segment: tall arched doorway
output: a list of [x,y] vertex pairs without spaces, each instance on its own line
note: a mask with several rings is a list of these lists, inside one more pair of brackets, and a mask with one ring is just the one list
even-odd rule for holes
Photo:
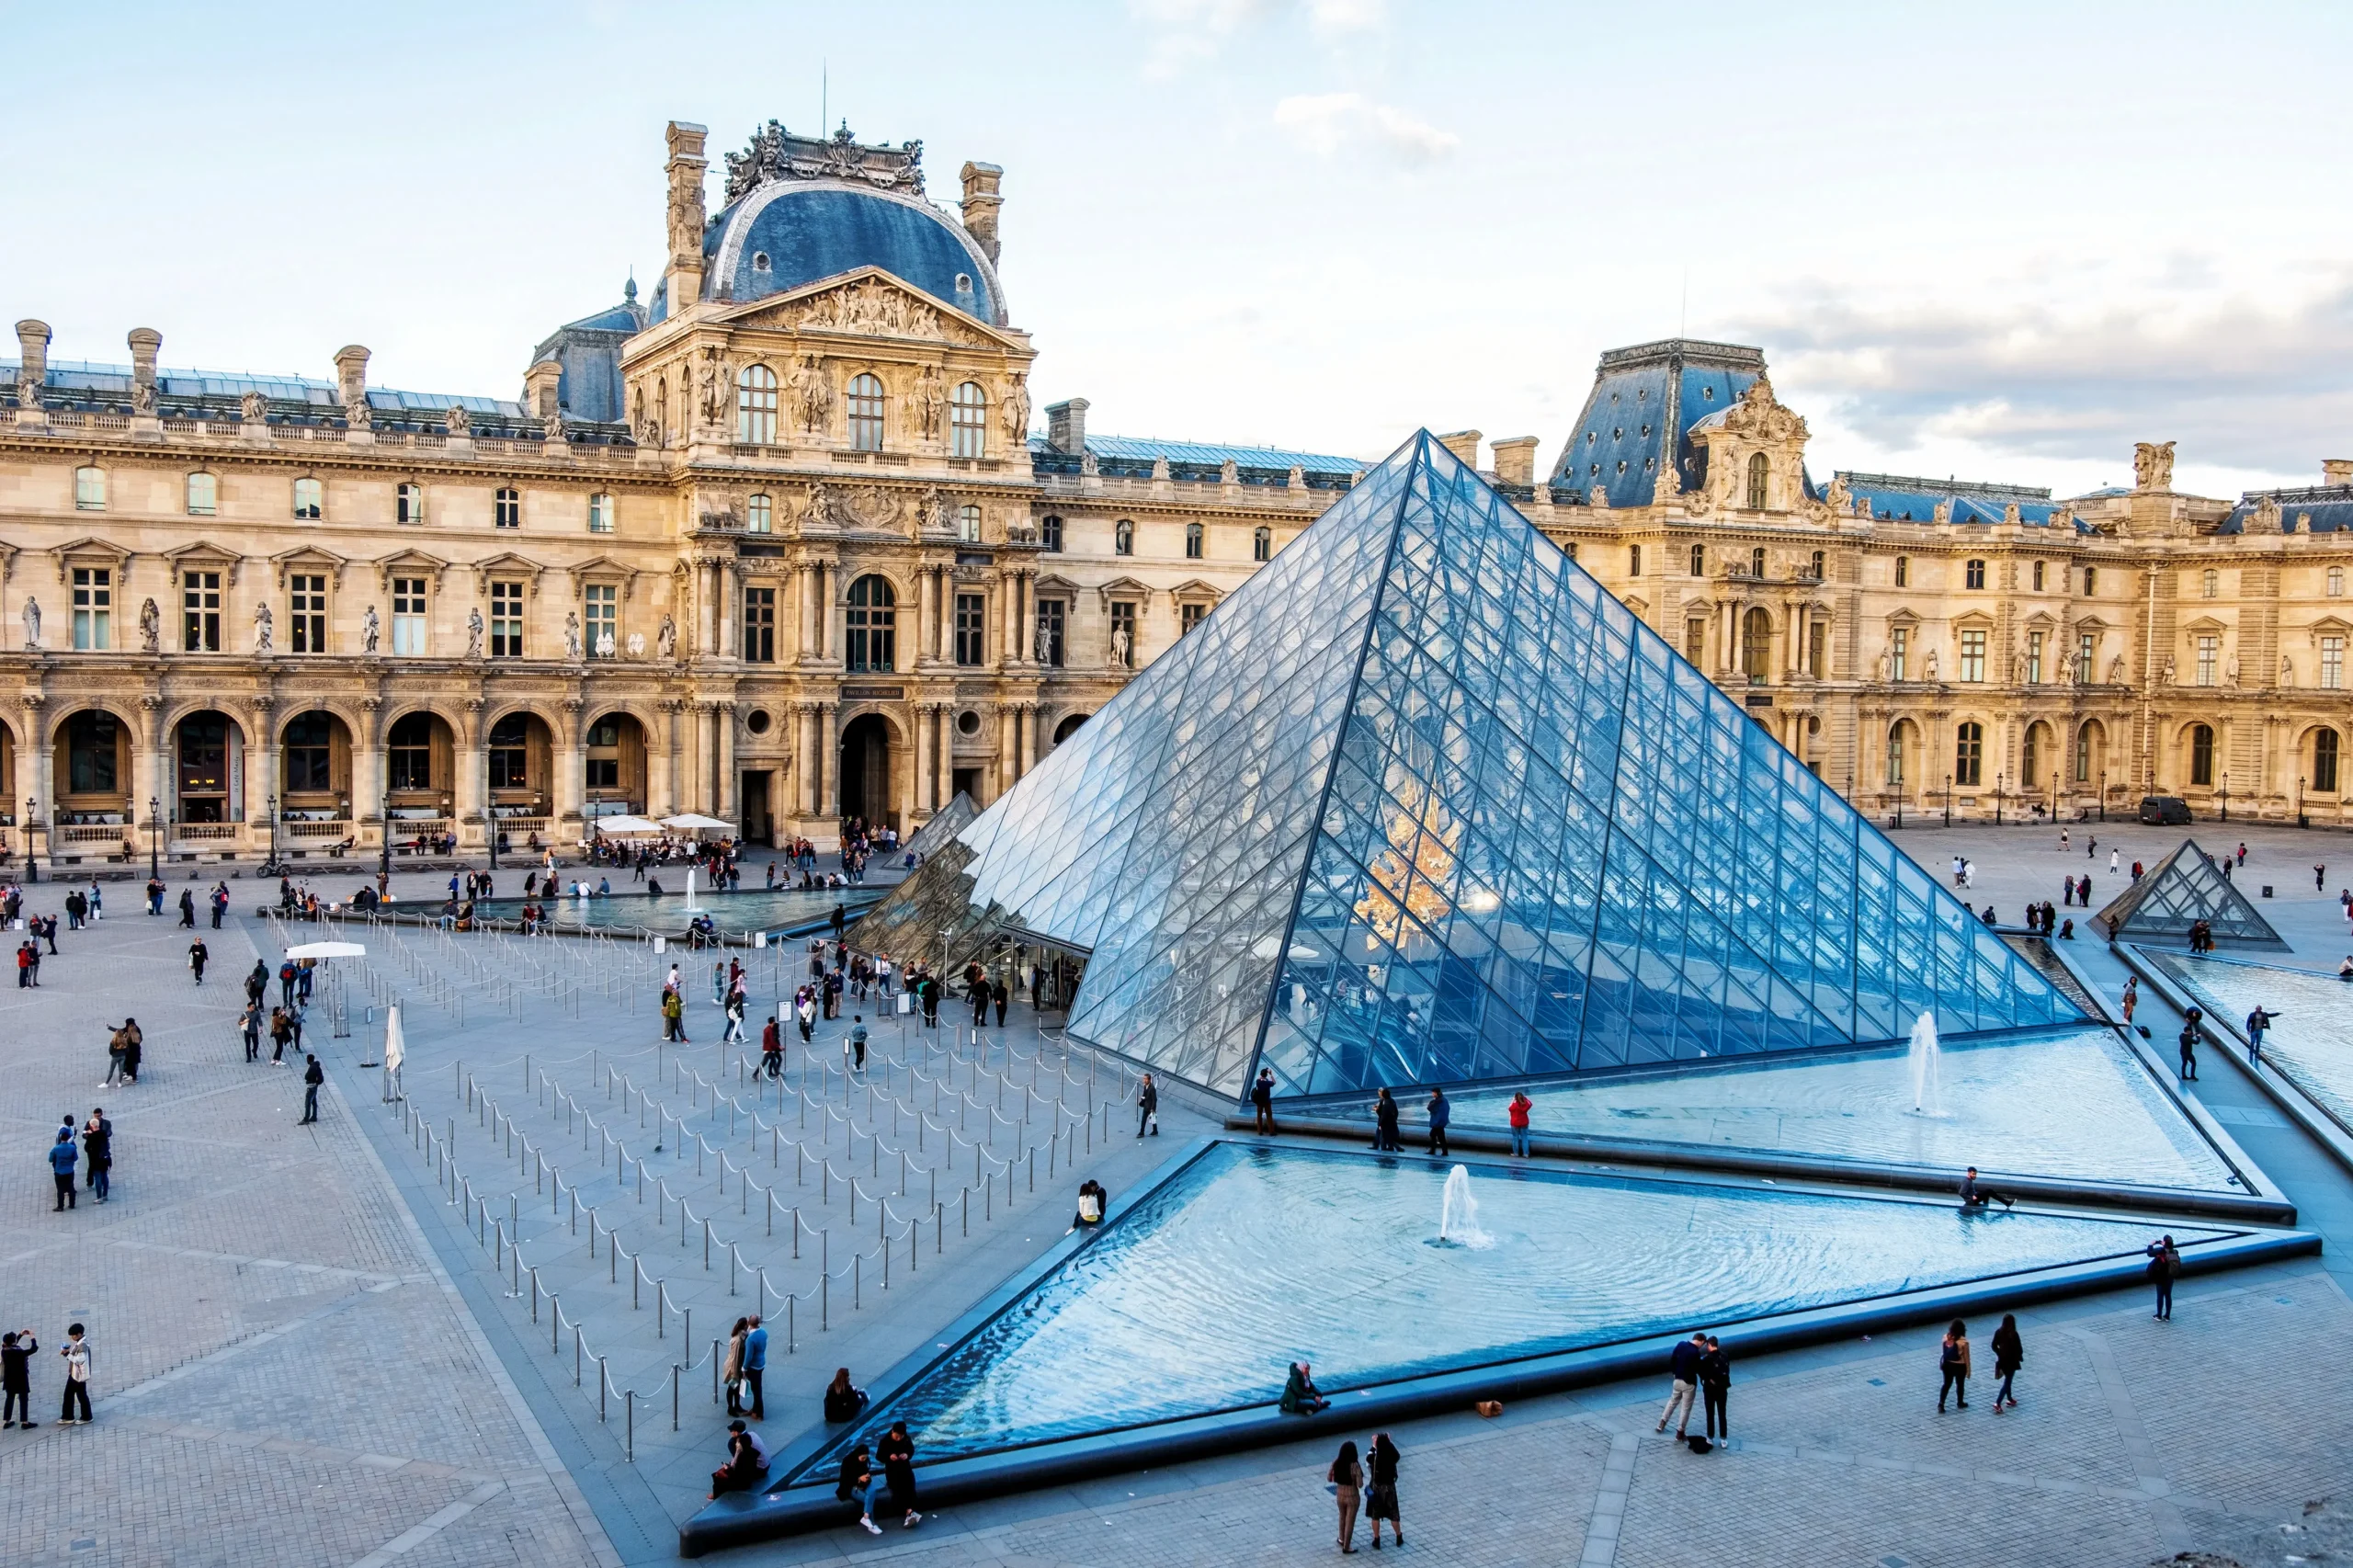
[[618,711],[602,715],[588,725],[585,739],[584,800],[587,816],[642,814],[646,811],[647,749],[643,726],[631,715]]
[[455,736],[449,725],[434,713],[418,710],[395,719],[387,732],[384,784],[391,814],[395,823],[438,820],[451,814],[455,790]]
[[1744,674],[1752,681],[1769,680],[1772,632],[1771,616],[1762,608],[1752,608],[1744,614],[1742,624],[1742,663]]
[[502,819],[512,817],[544,818],[551,813],[553,743],[550,727],[534,714],[516,710],[501,717],[489,729],[486,744],[487,797],[493,815]]
[[842,733],[839,777],[840,812],[845,818],[858,818],[870,824],[892,821],[891,731],[887,721],[881,714],[869,713],[853,720]]
[[1059,722],[1052,736],[1052,743],[1055,747],[1059,747],[1081,728],[1091,715],[1083,712],[1069,715]]
[[175,728],[174,741],[176,819],[184,824],[226,824],[243,820],[244,813],[244,740],[240,727],[226,715],[216,710],[204,710],[188,715]]

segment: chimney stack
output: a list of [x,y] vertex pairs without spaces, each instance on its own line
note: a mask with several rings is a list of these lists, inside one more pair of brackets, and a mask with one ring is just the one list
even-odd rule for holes
[[2353,485],[2353,459],[2324,460],[2324,472],[2323,484],[2328,486],[2341,486]]
[[[16,328],[20,348],[20,367],[17,381],[17,403],[20,410],[41,410],[44,406],[40,390],[44,386],[47,369],[47,349],[51,340],[51,330],[46,323],[28,318],[17,323]],[[36,413],[36,419],[45,419],[45,415]]]
[[994,267],[1000,255],[999,211],[1003,204],[1000,189],[1003,169],[998,165],[967,161],[961,170],[962,188],[961,212],[964,228],[979,243]]
[[1086,415],[1091,403],[1084,398],[1074,398],[1046,408],[1049,443],[1058,450],[1072,455],[1081,455],[1085,450]]
[[1516,487],[1533,486],[1535,474],[1535,458],[1540,437],[1532,437],[1500,438],[1492,443],[1495,473],[1498,483]]
[[1467,466],[1476,472],[1479,448],[1483,433],[1474,429],[1436,437],[1438,442]]

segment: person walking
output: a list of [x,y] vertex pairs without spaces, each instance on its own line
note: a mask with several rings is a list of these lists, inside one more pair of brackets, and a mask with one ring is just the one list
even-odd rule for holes
[[1698,1369],[1704,1407],[1706,1436],[1712,1440],[1729,1439],[1729,1430],[1726,1408],[1730,1381],[1729,1359],[1716,1335],[1709,1335]]
[[284,1053],[292,1039],[293,1029],[290,1013],[283,1007],[272,1009],[268,1031],[273,1042],[273,1054],[269,1064],[276,1067],[284,1066]]
[[94,1108],[91,1116],[82,1128],[81,1135],[87,1185],[99,1203],[108,1202],[110,1187],[111,1147],[111,1123],[103,1116],[103,1108]]
[[1341,1444],[1335,1460],[1327,1471],[1327,1482],[1333,1488],[1338,1509],[1337,1545],[1343,1554],[1354,1554],[1353,1533],[1360,1504],[1363,1471],[1355,1440],[1346,1440]]
[[2013,1392],[2013,1379],[2023,1363],[2023,1345],[2014,1314],[2005,1314],[1991,1342],[1995,1359],[1995,1375],[2001,1379],[1996,1393],[1994,1408],[1997,1415],[2002,1414],[2006,1407],[2015,1408],[2018,1403]]
[[765,1022],[761,1043],[761,1071],[773,1079],[780,1078],[783,1056],[782,1039],[776,1016],[771,1014]]
[[318,1103],[320,1089],[325,1078],[323,1068],[316,1055],[311,1054],[306,1056],[304,1112],[300,1120],[301,1124],[314,1123],[319,1120]]
[[1441,1088],[1434,1087],[1427,1104],[1429,1133],[1427,1153],[1433,1158],[1450,1156],[1447,1137],[1451,1108]]
[[2185,1081],[2195,1081],[2198,1075],[2195,1052],[2199,1039],[2202,1009],[2192,1006],[2186,1014],[2184,1026],[2178,1038],[2178,1047],[2180,1061],[2180,1077]]
[[1374,1108],[1376,1120],[1375,1152],[1402,1152],[1400,1133],[1400,1108],[1388,1088],[1382,1085],[1378,1091]]
[[1516,1091],[1507,1109],[1513,1155],[1518,1157],[1529,1157],[1532,1101],[1524,1090]]
[[683,1028],[683,1001],[680,993],[674,987],[667,987],[664,992],[660,1006],[665,1027],[664,1039],[665,1042],[688,1042]]
[[815,1004],[807,986],[803,985],[797,991],[793,1010],[797,1027],[805,1048],[812,1042],[816,1017]]
[[2278,1015],[2258,1006],[2248,1014],[2245,1025],[2248,1046],[2248,1059],[2251,1066],[2260,1066],[2263,1036]]
[[2120,851],[2117,847],[2112,846],[2109,869],[2110,875],[2118,874]]
[[179,899],[180,925],[182,928],[193,929],[195,926],[195,903],[192,891],[184,889]]
[[743,1377],[749,1402],[749,1417],[754,1420],[765,1420],[764,1395],[764,1377],[768,1342],[768,1335],[760,1313],[750,1315],[745,1344]]
[[993,993],[991,983],[984,973],[977,975],[971,981],[968,991],[973,1012],[972,1028],[977,1032],[987,1026],[989,1006]]
[[30,1419],[29,1385],[30,1358],[40,1348],[34,1332],[28,1328],[0,1335],[0,1393],[5,1393],[5,1401],[0,1401],[0,1428],[35,1428],[40,1425]]
[[2128,1027],[2131,1025],[2139,999],[2138,976],[2129,977],[2121,997],[2120,1009],[2124,1022]]
[[725,1005],[725,1016],[728,1021],[722,1035],[722,1043],[740,1043],[745,1040],[744,1022],[746,1007],[746,998],[742,991],[730,991]]
[[2316,892],[2325,891],[2325,864],[2315,864],[2313,868],[2315,888]]
[[1938,1408],[1939,1414],[1945,1413],[1947,1395],[1956,1395],[1959,1409],[1967,1410],[1966,1384],[1971,1369],[1971,1350],[1963,1320],[1952,1321],[1940,1344],[1939,1365],[1941,1380]]
[[1256,1132],[1262,1135],[1273,1135],[1277,1131],[1271,1106],[1277,1083],[1271,1069],[1262,1067],[1249,1093],[1256,1110]]
[[1385,1520],[1390,1524],[1397,1548],[1404,1546],[1398,1489],[1398,1473],[1403,1457],[1387,1432],[1375,1434],[1370,1450],[1370,1488],[1365,1515],[1373,1528],[1373,1550],[1381,1549],[1381,1524]]
[[1156,1136],[1158,1132],[1156,1115],[1158,1096],[1156,1085],[1151,1074],[1145,1072],[1140,1081],[1137,1096],[1139,1118],[1137,1138],[1141,1139],[1149,1133]]
[[[90,1350],[84,1324],[77,1322],[69,1326],[67,1342],[59,1351],[66,1365],[66,1380],[63,1390],[60,1420],[61,1425],[90,1424],[93,1419],[89,1394]],[[73,1413],[79,1407],[78,1419]]]
[[846,1038],[846,1054],[851,1059],[855,1071],[861,1073],[865,1072],[870,1037],[868,1028],[862,1023],[862,1015],[854,1015],[852,1028]]
[[70,1121],[59,1129],[48,1153],[56,1192],[55,1212],[77,1207],[74,1178],[79,1153],[74,1142],[73,1127]]
[[1699,1364],[1707,1350],[1705,1331],[1698,1331],[1689,1339],[1677,1342],[1670,1353],[1671,1391],[1669,1399],[1654,1430],[1664,1434],[1670,1421],[1677,1423],[1677,1436],[1679,1440],[1687,1436],[1688,1417],[1694,1408]]
[[239,1025],[244,1042],[246,1062],[251,1063],[258,1061],[258,1045],[261,1030],[261,1013],[259,1002],[249,999],[240,1017]]
[[199,986],[203,983],[204,971],[209,961],[209,951],[203,940],[199,937],[191,942],[188,951],[188,966],[194,978],[194,983]]
[[2170,1321],[2172,1314],[2174,1283],[2181,1270],[2181,1256],[2169,1233],[2145,1249],[2151,1260],[2145,1272],[2155,1287],[2155,1309],[2153,1321]]

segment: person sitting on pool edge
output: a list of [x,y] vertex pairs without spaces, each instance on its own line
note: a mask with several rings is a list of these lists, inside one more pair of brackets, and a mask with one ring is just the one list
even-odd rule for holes
[[1099,1226],[1108,1211],[1108,1194],[1099,1182],[1090,1178],[1083,1184],[1078,1193],[1077,1209],[1074,1218],[1073,1230]]
[[1280,1409],[1283,1414],[1309,1415],[1318,1413],[1328,1407],[1330,1402],[1322,1396],[1312,1381],[1310,1365],[1303,1361],[1290,1363],[1287,1382],[1280,1400]]
[[1991,1202],[1999,1201],[2006,1210],[2013,1207],[2013,1200],[2009,1196],[1981,1187],[1979,1184],[1977,1166],[1968,1166],[1959,1188],[1963,1210],[1987,1208]]
[[829,1424],[841,1424],[855,1420],[870,1403],[867,1392],[852,1383],[848,1369],[845,1367],[837,1369],[824,1396],[824,1418]]

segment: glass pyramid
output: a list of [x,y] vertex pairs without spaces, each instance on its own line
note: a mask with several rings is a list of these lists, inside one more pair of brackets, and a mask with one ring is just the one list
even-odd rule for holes
[[960,790],[949,804],[939,810],[904,842],[903,851],[916,856],[918,864],[949,841],[981,813],[969,794]]
[[2287,951],[2288,947],[2250,902],[2192,840],[2187,839],[2098,913],[2096,919],[2113,939],[2185,941],[2197,920],[2207,920],[2216,943]]
[[2077,1008],[1425,431],[1407,442],[867,917],[854,939],[899,956],[953,961],[995,931],[1088,951],[1071,1032],[1196,1086],[1239,1096],[1265,1064],[1289,1096],[1894,1040],[1926,1010],[1946,1037],[2077,1021]]

